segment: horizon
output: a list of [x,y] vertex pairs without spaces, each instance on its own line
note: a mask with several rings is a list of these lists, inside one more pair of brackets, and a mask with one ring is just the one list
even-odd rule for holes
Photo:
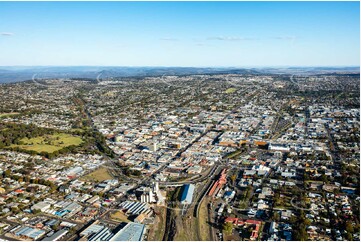
[[360,7],[359,2],[0,2],[0,14],[3,20],[0,24],[0,51],[3,57],[0,61],[0,66],[56,66],[151,67],[237,68],[334,67],[360,67],[360,33],[359,29]]
[[26,68],[33,67],[116,67],[137,68],[246,68],[300,68],[352,68],[360,68],[360,65],[327,65],[321,66],[323,65],[318,65],[310,66],[302,65],[296,66],[298,65],[291,66],[287,65],[279,66],[164,66],[158,66],[136,65],[132,66],[122,65],[0,65],[0,68],[6,67],[13,68],[11,67],[16,67],[20,68],[22,67]]

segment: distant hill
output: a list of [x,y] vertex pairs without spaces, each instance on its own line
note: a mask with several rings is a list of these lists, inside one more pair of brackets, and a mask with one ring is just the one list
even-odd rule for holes
[[265,68],[208,68],[186,67],[121,67],[111,66],[107,67],[97,66],[78,66],[74,67],[60,66],[36,66],[32,67],[12,66],[2,66],[0,69],[0,83],[6,83],[30,80],[34,77],[38,79],[49,78],[98,78],[105,79],[111,77],[139,77],[150,76],[173,75],[215,74],[296,74],[316,74],[339,73],[359,73],[359,67],[299,67]]

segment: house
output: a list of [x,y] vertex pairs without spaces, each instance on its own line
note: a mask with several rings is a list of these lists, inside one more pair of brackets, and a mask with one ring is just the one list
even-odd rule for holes
[[289,220],[293,214],[291,210],[284,210],[282,211],[281,212],[281,219],[284,220]]
[[253,229],[252,230],[251,235],[249,239],[252,240],[257,240],[259,235],[259,230],[261,226],[262,222],[261,221],[248,219],[246,220],[238,219],[236,220],[235,221],[237,226],[248,226],[246,227],[252,226]]

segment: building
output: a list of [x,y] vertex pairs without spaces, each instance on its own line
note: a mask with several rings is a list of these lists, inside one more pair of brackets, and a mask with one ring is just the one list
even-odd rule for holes
[[261,221],[248,219],[247,220],[239,218],[234,218],[228,217],[225,219],[225,223],[233,223],[233,225],[238,226],[252,226],[251,234],[249,240],[257,240],[259,235],[259,231],[262,224],[262,222]]
[[109,228],[105,227],[101,229],[101,230],[94,234],[91,234],[88,239],[88,241],[109,241],[113,236],[113,234]]
[[119,206],[122,210],[124,212],[129,215],[138,215],[142,213],[144,213],[148,215],[149,216],[153,213],[151,209],[149,207],[147,203],[144,203],[132,201],[124,201],[126,202],[122,202]]
[[93,223],[80,233],[80,236],[87,236],[92,234],[97,233],[103,229],[104,227],[104,226],[97,224],[99,223],[98,219],[97,221],[94,221]]
[[31,207],[31,210],[41,210],[39,211],[44,212],[49,209],[50,209],[51,206],[52,205],[46,202],[40,202],[36,204]]
[[180,200],[182,204],[190,204],[192,201],[194,191],[195,187],[193,184],[188,184],[183,186],[183,190],[182,195]]
[[226,184],[226,177],[227,173],[226,169],[223,169],[219,178],[213,185],[208,194],[209,196],[213,196],[215,194],[221,189],[222,189],[223,185]]
[[284,144],[270,144],[268,148],[269,150],[276,151],[288,152],[290,151],[290,147],[288,145]]
[[21,227],[15,231],[14,232],[15,236],[19,237],[26,240],[30,239],[35,240],[36,240],[45,235],[46,231],[30,227],[26,226],[23,226]]
[[141,195],[140,199],[142,203],[154,203],[156,202],[156,198],[154,193],[153,192],[151,188],[145,188],[142,195]]
[[142,241],[142,237],[145,230],[145,225],[137,223],[130,222],[124,227],[115,234],[114,235],[110,240],[111,241]]
[[187,170],[187,173],[190,174],[200,174],[202,171],[202,167],[198,165],[196,165],[191,167],[190,166]]
[[52,236],[44,238],[42,241],[57,241],[61,239],[62,237],[68,233],[68,230],[63,229],[61,230],[60,230],[53,234]]
[[157,145],[157,143],[155,142],[151,144],[149,148],[152,152],[156,152],[158,148]]

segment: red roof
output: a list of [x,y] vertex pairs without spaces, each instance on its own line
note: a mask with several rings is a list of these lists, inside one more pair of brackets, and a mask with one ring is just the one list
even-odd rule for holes
[[244,221],[249,224],[254,224],[258,225],[261,224],[261,221],[256,220],[252,220],[248,219],[249,220]]
[[238,223],[238,218],[227,217],[225,220],[226,224],[227,222]]

